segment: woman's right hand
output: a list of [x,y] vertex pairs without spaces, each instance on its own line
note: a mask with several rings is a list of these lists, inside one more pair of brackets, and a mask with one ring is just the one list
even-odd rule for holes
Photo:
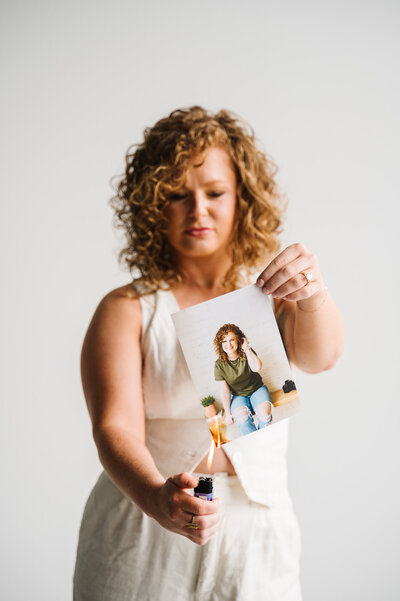
[[250,346],[246,337],[242,338],[242,348],[245,352],[249,350],[250,350]]
[[[158,521],[164,528],[187,537],[192,541],[203,546],[217,531],[219,520],[219,499],[215,498],[210,502],[190,495],[188,489],[198,486],[198,478],[185,472],[169,478],[159,489],[155,509],[152,513],[152,517]],[[198,528],[188,527],[192,520],[194,515],[194,523]]]
[[225,412],[225,418],[224,420],[226,425],[230,425],[233,424],[234,420],[232,414],[227,412]]

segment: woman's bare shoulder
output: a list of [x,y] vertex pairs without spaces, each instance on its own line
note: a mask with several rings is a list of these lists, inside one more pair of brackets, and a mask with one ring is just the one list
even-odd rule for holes
[[104,296],[101,302],[105,301],[118,302],[130,302],[135,301],[139,302],[139,296],[136,290],[131,284],[126,284],[128,285],[121,286],[110,291]]
[[100,301],[95,310],[87,331],[86,339],[91,338],[105,337],[109,340],[117,337],[120,340],[126,337],[132,339],[132,333],[136,339],[140,337],[142,321],[142,317],[139,297],[131,285],[128,285],[119,287],[108,292]]
[[139,297],[134,288],[130,285],[126,285],[114,289],[108,292],[100,301],[96,310],[96,312],[107,314],[114,314],[117,319],[117,317],[136,318],[140,318],[141,313]]
[[88,408],[94,427],[99,428],[107,423],[130,423],[141,422],[142,414],[136,401],[141,399],[141,371],[142,367],[141,344],[141,313],[139,300],[131,287],[123,286],[107,293],[99,303],[88,328],[82,347],[81,360],[81,371],[83,387]]

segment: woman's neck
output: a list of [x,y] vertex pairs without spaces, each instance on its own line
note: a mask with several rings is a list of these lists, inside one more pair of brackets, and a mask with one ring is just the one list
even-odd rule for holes
[[221,257],[202,257],[197,259],[180,257],[176,262],[176,267],[182,278],[181,284],[187,288],[201,289],[211,294],[215,292],[215,297],[223,292],[223,283],[225,276],[232,264],[231,258],[224,253]]
[[175,266],[181,276],[181,282],[171,287],[180,309],[184,309],[189,307],[217,297],[226,293],[224,285],[224,280],[227,272],[232,265],[230,257],[225,254],[217,257],[203,257],[198,259],[179,257],[176,261]]

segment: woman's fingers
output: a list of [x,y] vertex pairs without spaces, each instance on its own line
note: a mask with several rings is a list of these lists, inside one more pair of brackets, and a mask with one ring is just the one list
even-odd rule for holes
[[202,545],[217,530],[219,519],[219,499],[214,499],[211,501],[205,501],[189,494],[188,489],[197,486],[199,480],[190,474],[184,473],[168,479],[162,487],[160,505],[161,515],[157,518],[160,524],[170,530],[183,535]]
[[[185,519],[181,533],[194,542],[201,545],[206,543],[215,533],[217,531],[220,518],[219,513],[213,513],[211,514],[202,515],[194,514],[186,514]],[[219,500],[215,499],[212,501],[204,501],[204,503],[211,504]]]
[[183,514],[190,514],[190,518],[192,514],[201,516],[205,516],[217,513],[219,509],[219,499],[214,499],[211,501],[205,501],[188,493],[181,489],[171,490],[169,501],[169,507],[171,515],[175,516],[177,513],[179,518]]
[[309,285],[305,288],[301,288],[300,290],[296,290],[281,297],[285,300],[290,301],[295,301],[304,300],[311,297],[315,295],[321,291],[321,287],[316,284],[312,285]]
[[177,488],[182,489],[189,489],[193,488],[197,486],[199,481],[198,478],[187,472],[181,473],[168,478],[167,482],[174,484]]
[[305,277],[301,272],[311,270],[310,260],[309,260],[308,256],[303,255],[291,261],[273,274],[265,284],[264,288],[268,293],[273,295],[276,294],[284,296],[286,292],[291,292],[290,285],[296,286],[295,290],[302,287],[307,283]]
[[273,276],[282,269],[289,263],[293,261],[302,255],[304,255],[309,251],[300,242],[287,247],[272,260],[271,262],[260,274],[257,281],[257,285],[264,287],[264,286],[268,287],[268,284]]
[[[317,257],[312,253],[301,243],[297,243],[288,247],[275,258],[260,275],[257,281],[257,285],[262,288],[263,292],[271,295],[276,298],[282,298],[295,301],[308,298],[320,290],[323,286]],[[304,273],[312,273],[312,279],[309,283]]]
[[199,530],[191,530],[187,537],[193,542],[200,545],[204,545],[218,530],[218,524],[207,529]]
[[[308,267],[302,267],[300,272],[294,272],[294,275],[285,280],[286,274],[281,275],[280,280],[282,283],[277,285],[271,293],[274,298],[283,298],[287,299],[288,295],[301,291],[300,298],[305,298],[312,295],[320,289],[320,283],[319,278],[317,278],[315,267],[310,266]],[[311,282],[308,282],[305,273],[312,273],[312,278]]]
[[[207,529],[215,526],[218,524],[220,517],[218,512],[214,513],[202,515],[193,513],[185,513],[183,517],[183,526],[187,527],[192,526],[196,527],[193,529]],[[212,500],[214,501],[206,501],[206,503],[214,503],[217,499]]]

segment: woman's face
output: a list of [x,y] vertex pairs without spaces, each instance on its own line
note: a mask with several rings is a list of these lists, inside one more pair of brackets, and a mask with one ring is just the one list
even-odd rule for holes
[[222,343],[222,348],[228,356],[233,354],[237,352],[238,346],[238,342],[236,336],[233,332],[228,332],[230,333],[226,334],[222,340],[221,345]]
[[215,146],[207,150],[203,164],[198,167],[194,166],[199,162],[199,155],[194,155],[188,168],[185,186],[174,194],[165,210],[165,214],[168,220],[167,237],[178,258],[190,258],[194,259],[218,257],[219,253],[225,255],[229,249],[234,227],[236,207],[237,189],[236,177],[228,151],[224,148]]

